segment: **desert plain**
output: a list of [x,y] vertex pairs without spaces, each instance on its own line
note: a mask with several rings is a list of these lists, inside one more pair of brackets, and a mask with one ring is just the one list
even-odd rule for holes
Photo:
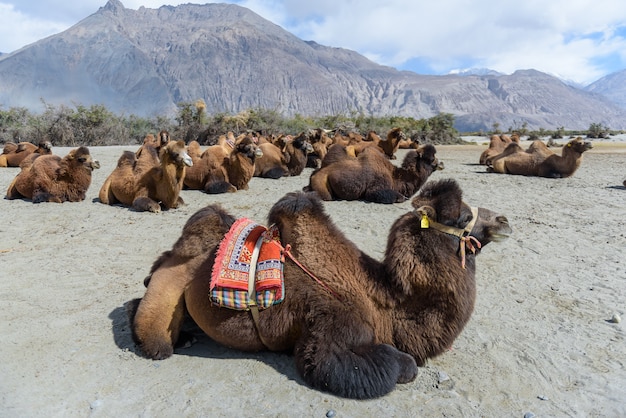
[[[133,343],[124,308],[126,302],[144,294],[143,280],[157,256],[172,247],[188,217],[207,204],[219,203],[235,216],[247,216],[263,224],[273,203],[286,193],[303,189],[313,169],[307,168],[301,175],[276,180],[253,178],[247,191],[213,196],[189,189],[181,192],[186,206],[156,214],[135,212],[120,206],[106,206],[97,201],[98,192],[123,150],[136,150],[136,146],[89,147],[93,156],[101,162],[84,202],[59,204],[0,199],[0,416],[5,417],[381,417],[626,417],[626,338],[622,318],[626,319],[626,201],[626,142],[594,142],[594,148],[585,153],[579,170],[570,178],[554,179],[492,174],[476,163],[486,144],[436,146],[446,169],[434,173],[430,179],[453,178],[461,184],[466,202],[506,214],[514,231],[507,241],[487,245],[477,259],[477,299],[473,316],[449,352],[428,361],[414,382],[400,385],[383,398],[363,401],[345,399],[311,389],[299,377],[289,353],[238,352],[216,344],[192,327],[199,342],[160,362],[144,358]],[[335,224],[367,254],[382,260],[388,231],[394,220],[411,209],[410,202],[390,205],[339,201],[324,203]],[[1,168],[0,191],[3,195],[20,168]],[[64,156],[71,148],[56,148],[53,152]],[[406,151],[399,151],[399,162]]]

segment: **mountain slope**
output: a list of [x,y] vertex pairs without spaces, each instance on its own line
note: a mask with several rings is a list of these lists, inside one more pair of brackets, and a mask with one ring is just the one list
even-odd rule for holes
[[621,70],[623,71],[616,72],[606,76],[584,88],[587,91],[599,94],[609,99],[623,108],[626,108],[626,70]]
[[251,108],[273,109],[286,115],[330,115],[357,112],[379,116],[393,115],[420,118],[431,117],[442,112],[455,114],[458,129],[465,131],[491,128],[495,122],[505,129],[526,123],[529,128],[550,128],[587,129],[590,123],[601,123],[614,129],[626,128],[626,112],[599,95],[569,87],[554,77],[531,70],[517,72],[511,75],[426,76],[379,65],[352,51],[306,42],[243,7],[226,4],[164,6],[157,9],[128,10],[117,0],[110,0],[105,6],[64,32],[41,40],[13,53],[0,56],[0,104],[5,107],[20,106],[35,110],[42,109],[41,99],[53,104],[103,104],[115,112],[145,116],[173,114],[177,103],[204,99],[208,112],[237,112]]

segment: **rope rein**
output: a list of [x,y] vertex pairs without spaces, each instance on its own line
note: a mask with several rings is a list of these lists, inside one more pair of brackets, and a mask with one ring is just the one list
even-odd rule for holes
[[[287,244],[284,248],[283,252],[283,256],[285,255],[288,257],[309,276],[336,298],[341,301],[343,299],[336,292],[320,279],[313,273],[295,258],[291,251],[291,245]],[[284,262],[284,256],[282,260]]]

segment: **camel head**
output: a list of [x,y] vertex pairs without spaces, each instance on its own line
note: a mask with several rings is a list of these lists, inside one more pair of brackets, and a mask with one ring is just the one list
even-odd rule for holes
[[313,152],[313,148],[309,140],[304,135],[300,135],[293,140],[292,143],[294,147],[301,150],[306,154]]
[[431,144],[427,144],[420,147],[415,151],[409,152],[405,157],[402,164],[402,168],[406,169],[406,170],[418,172],[420,169],[420,164],[424,167],[430,168],[431,172],[444,169],[444,165],[436,156],[436,148]]
[[52,145],[50,141],[41,141],[38,145],[38,153],[43,154],[50,154],[52,151]]
[[[422,227],[432,227],[446,233],[462,237],[472,237],[481,244],[476,246],[476,251],[488,244],[506,239],[513,232],[505,216],[485,208],[472,208],[462,201],[462,190],[454,179],[445,179],[435,182],[430,182],[423,186],[416,197],[411,201],[417,215],[423,218]],[[442,225],[445,227],[440,229],[437,225]]]
[[87,147],[82,146],[69,152],[66,158],[70,163],[73,166],[77,167],[81,166],[91,171],[100,168],[100,164],[98,160],[93,160]]
[[163,147],[167,145],[170,141],[170,136],[168,131],[166,130],[161,130],[158,135],[158,139],[156,140],[158,148],[159,147]]
[[392,140],[396,142],[402,141],[407,139],[406,135],[402,130],[401,128],[393,128],[388,132],[387,136],[387,140]]
[[585,140],[584,141],[582,137],[578,137],[566,143],[566,147],[569,148],[574,151],[581,154],[586,151],[593,148],[591,141]]
[[192,159],[187,152],[186,147],[184,141],[180,140],[178,141],[171,141],[166,144],[164,148],[161,149],[161,160],[165,161],[167,158],[175,163],[178,167],[189,166],[193,166],[193,162]]
[[245,155],[253,161],[257,158],[262,157],[263,153],[262,151],[255,142],[251,136],[247,136],[240,139],[236,144],[236,148],[237,152],[243,153]]

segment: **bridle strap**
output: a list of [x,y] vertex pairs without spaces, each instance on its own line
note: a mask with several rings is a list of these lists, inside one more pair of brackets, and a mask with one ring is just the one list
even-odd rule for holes
[[478,208],[472,206],[471,210],[473,217],[466,227],[462,229],[442,224],[432,220],[425,211],[415,209],[415,213],[421,217],[420,225],[422,229],[427,229],[431,228],[444,233],[458,237],[460,240],[460,245],[461,265],[464,270],[466,267],[466,246],[475,255],[476,248],[481,249],[481,244],[479,240],[472,236],[470,234],[478,218]]

